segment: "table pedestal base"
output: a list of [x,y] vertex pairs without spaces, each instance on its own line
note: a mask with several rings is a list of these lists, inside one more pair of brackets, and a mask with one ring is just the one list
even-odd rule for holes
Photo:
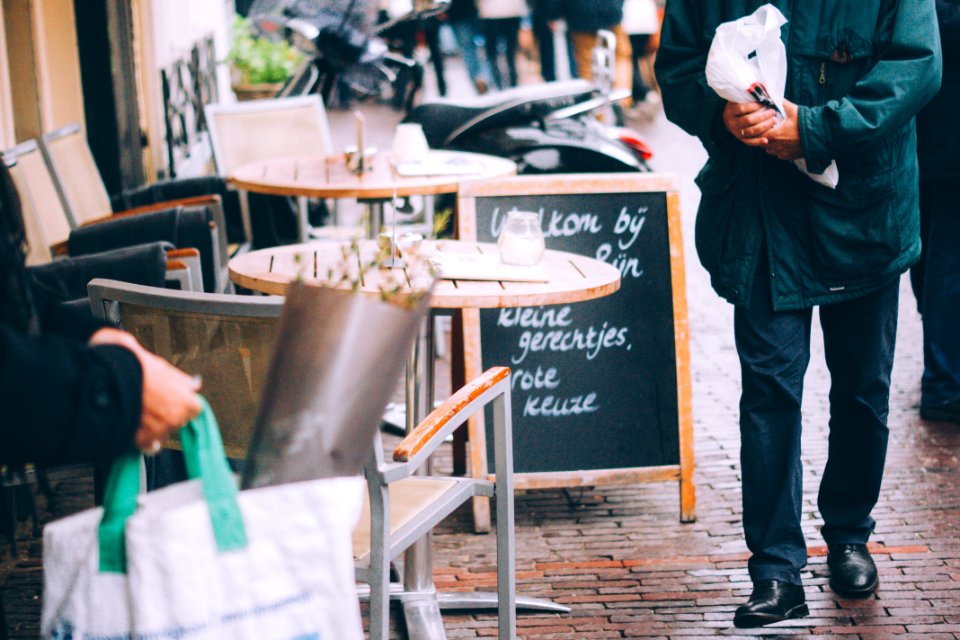
[[[496,611],[498,604],[497,594],[493,592],[441,593],[434,591],[424,591],[416,592],[404,591],[400,584],[391,584],[391,602],[399,602],[402,606],[409,640],[445,640],[446,637],[441,618],[441,611]],[[569,607],[554,603],[549,600],[524,596],[516,596],[516,610],[569,613]],[[367,600],[369,591],[366,585],[359,585],[359,595],[361,600]]]

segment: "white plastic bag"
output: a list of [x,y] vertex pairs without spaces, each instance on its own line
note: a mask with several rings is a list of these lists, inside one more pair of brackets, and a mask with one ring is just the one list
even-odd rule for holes
[[[776,110],[781,120],[784,116],[784,95],[787,73],[786,49],[781,39],[781,28],[787,21],[783,14],[774,6],[765,4],[750,15],[735,21],[724,23],[718,27],[708,55],[706,74],[708,85],[726,100],[739,103],[758,102]],[[836,163],[832,162],[822,175],[807,172],[805,159],[795,160],[795,165],[817,183],[833,189],[838,185],[839,175]]]
[[363,480],[359,477],[323,479],[237,492],[212,415],[206,406],[203,414],[180,432],[189,476],[197,479],[138,496],[140,459],[135,452],[116,462],[104,496],[105,509],[93,509],[47,525],[44,535],[46,569],[42,636],[52,640],[71,638],[149,638],[157,640],[362,640],[363,636],[354,579],[351,534],[362,509]]

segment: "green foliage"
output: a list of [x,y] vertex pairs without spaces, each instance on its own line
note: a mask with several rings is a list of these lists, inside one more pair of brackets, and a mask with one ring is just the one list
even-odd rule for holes
[[254,35],[249,19],[236,15],[233,26],[234,39],[227,60],[238,75],[237,81],[242,84],[258,84],[283,82],[293,73],[303,56],[283,40],[274,41]]

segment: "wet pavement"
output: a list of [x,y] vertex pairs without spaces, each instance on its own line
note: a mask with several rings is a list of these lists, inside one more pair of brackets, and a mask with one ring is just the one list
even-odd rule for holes
[[[697,500],[697,522],[680,524],[678,488],[675,483],[520,492],[516,505],[518,594],[552,599],[571,607],[570,614],[519,614],[519,637],[529,639],[738,636],[833,636],[874,638],[891,636],[960,639],[960,426],[922,421],[918,416],[919,380],[922,367],[921,329],[908,281],[903,280],[898,340],[890,404],[890,446],[882,495],[874,513],[878,525],[871,544],[881,575],[880,589],[868,599],[848,600],[831,593],[815,497],[826,456],[828,378],[816,321],[804,403],[804,528],[811,557],[803,576],[811,617],[749,632],[732,628],[732,614],[751,591],[740,525],[739,444],[737,426],[739,387],[738,364],[732,338],[732,308],[713,293],[693,249],[693,222],[698,196],[692,179],[705,157],[701,145],[665,121],[661,113],[655,121],[638,125],[656,152],[654,169],[680,176],[691,335]],[[495,537],[470,533],[470,513],[460,509],[435,535],[435,577],[439,589],[464,591],[495,589]],[[0,572],[10,636],[16,638],[37,637],[42,578],[39,541],[23,526],[19,558],[4,557]],[[448,615],[443,618],[449,638],[496,637],[495,615]],[[45,519],[86,507],[92,502],[90,481],[81,479],[60,482],[53,511],[45,510]],[[372,125],[386,148],[397,114],[377,107]],[[350,134],[336,125],[345,114],[330,114],[335,138]],[[404,638],[400,611],[394,611],[395,637]],[[449,466],[449,451],[442,453],[439,467]]]

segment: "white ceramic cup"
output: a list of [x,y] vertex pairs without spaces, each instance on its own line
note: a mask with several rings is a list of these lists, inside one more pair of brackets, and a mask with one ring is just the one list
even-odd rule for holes
[[395,164],[402,164],[422,162],[426,158],[429,148],[424,132],[420,124],[412,123],[403,123],[396,126],[392,147],[392,156]]

